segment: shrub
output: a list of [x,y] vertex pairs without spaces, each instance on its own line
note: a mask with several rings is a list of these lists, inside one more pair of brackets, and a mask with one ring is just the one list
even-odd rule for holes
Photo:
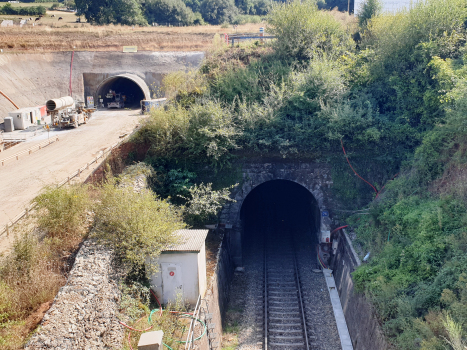
[[208,223],[217,222],[217,217],[220,210],[226,202],[234,202],[236,201],[230,198],[230,190],[239,184],[234,185],[229,188],[224,188],[220,190],[212,190],[212,183],[206,184],[202,183],[198,185],[195,185],[188,189],[189,193],[189,197],[181,197],[187,200],[186,206],[184,210],[185,214],[185,218],[187,222],[196,227],[201,227]]
[[275,35],[277,39],[274,43],[277,52],[285,56],[291,56],[300,59],[304,59],[325,53],[330,57],[339,57],[345,52],[352,49],[352,41],[350,35],[343,27],[329,12],[323,11],[319,11],[316,3],[310,0],[302,1],[295,0],[287,3],[276,3],[267,16],[268,24],[268,33]]
[[[156,259],[162,250],[169,244],[176,242],[174,231],[186,227],[181,218],[181,214],[178,209],[164,200],[159,199],[154,193],[145,189],[138,193],[130,186],[116,186],[116,181],[112,179],[104,184],[100,192],[100,200],[95,209],[95,226],[92,236],[113,249],[121,261],[134,269],[143,268],[147,258]],[[155,270],[156,266],[149,267]]]
[[239,15],[233,20],[232,24],[239,25],[241,25],[249,23],[261,23],[261,17],[256,15]]
[[37,219],[40,228],[46,231],[49,237],[79,236],[85,232],[85,226],[87,216],[91,206],[91,202],[87,186],[77,186],[61,187],[49,186],[38,196],[33,200],[37,205]]

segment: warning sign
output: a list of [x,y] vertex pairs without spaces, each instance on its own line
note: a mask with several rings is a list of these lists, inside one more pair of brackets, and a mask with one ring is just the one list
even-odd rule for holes
[[172,271],[168,274],[171,276],[174,276],[175,273]]

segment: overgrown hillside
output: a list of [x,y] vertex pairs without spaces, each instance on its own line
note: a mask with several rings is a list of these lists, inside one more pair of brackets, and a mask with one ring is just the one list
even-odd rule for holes
[[[393,15],[375,15],[360,21],[361,26],[357,33],[338,22],[329,12],[319,11],[316,3],[308,1],[276,5],[268,15],[268,31],[278,37],[271,44],[258,43],[232,48],[223,47],[219,38],[217,48],[208,57],[199,72],[177,73],[165,77],[164,90],[172,99],[166,109],[155,110],[134,141],[151,144],[145,161],[154,168],[153,185],[156,192],[176,203],[183,203],[194,183],[214,182],[213,188],[225,187],[238,181],[238,172],[234,165],[244,157],[266,156],[292,159],[303,158],[329,162],[333,168],[334,191],[344,207],[351,210],[369,208],[369,215],[354,215],[346,219],[356,231],[358,244],[371,253],[370,261],[353,274],[358,287],[374,301],[381,322],[390,342],[398,349],[463,349],[462,337],[467,327],[467,267],[465,255],[467,247],[465,193],[465,116],[467,111],[465,55],[467,4],[460,0],[430,0],[417,3],[409,10]],[[346,160],[371,186],[355,175]]]

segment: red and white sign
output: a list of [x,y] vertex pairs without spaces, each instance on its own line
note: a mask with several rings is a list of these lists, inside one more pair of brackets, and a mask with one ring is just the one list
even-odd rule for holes
[[169,274],[170,276],[174,276],[175,274],[172,270]]

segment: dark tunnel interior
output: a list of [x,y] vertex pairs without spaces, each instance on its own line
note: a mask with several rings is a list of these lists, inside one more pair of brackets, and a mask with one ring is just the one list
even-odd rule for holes
[[[144,93],[137,83],[136,83],[130,79],[123,77],[117,77],[110,79],[101,85],[97,93],[99,99],[103,99],[104,105],[107,108],[109,102],[113,101],[113,97],[107,97],[110,91],[111,90],[118,94],[119,92],[125,99],[125,108],[140,108],[140,101],[145,99]],[[99,106],[101,105],[99,102]]]
[[243,226],[243,240],[244,244],[249,244],[249,242],[254,235],[260,235],[276,233],[308,235],[310,240],[317,243],[317,231],[319,228],[320,213],[318,203],[311,193],[304,187],[292,181],[284,180],[273,180],[264,183],[252,190],[243,203],[240,214]]

